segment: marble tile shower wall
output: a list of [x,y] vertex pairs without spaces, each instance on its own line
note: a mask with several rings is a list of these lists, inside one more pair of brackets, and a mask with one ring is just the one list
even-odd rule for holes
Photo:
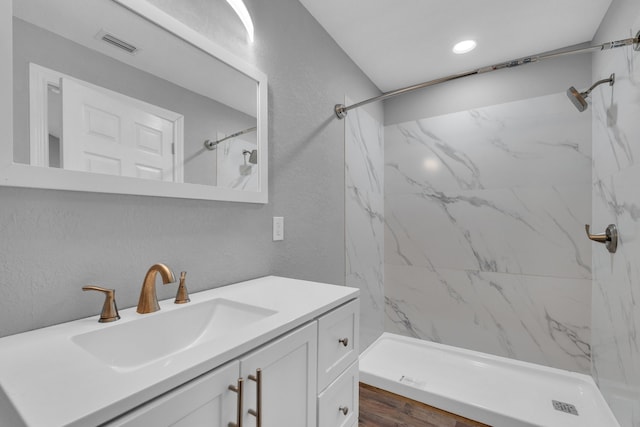
[[[640,194],[638,187],[640,175],[640,53],[626,48],[600,54],[594,56],[593,77],[597,79],[616,73],[616,84],[612,87],[605,86],[593,92],[593,223],[602,229],[611,222],[617,225],[620,237],[617,251],[613,256],[600,248],[594,248],[593,255],[592,343],[593,375],[610,406],[623,427],[640,427],[640,308],[640,238]],[[634,35],[640,27],[639,18],[628,32]]]
[[[361,337],[360,348],[364,350],[384,331],[384,186],[384,146],[382,125],[363,109],[351,110],[345,121],[345,172],[346,198],[345,202],[346,258],[346,285],[361,289],[361,319],[360,323]],[[347,100],[346,105],[353,104]]]
[[522,360],[580,372],[590,372],[591,245],[584,235],[584,225],[591,222],[591,120],[588,114],[579,114],[562,93],[550,95],[409,122],[385,127],[385,327],[388,331]]

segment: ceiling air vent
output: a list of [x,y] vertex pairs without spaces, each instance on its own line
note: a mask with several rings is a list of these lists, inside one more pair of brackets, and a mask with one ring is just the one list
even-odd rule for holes
[[97,36],[97,38],[106,42],[116,47],[125,51],[130,54],[134,54],[138,51],[137,47],[105,31],[101,31]]

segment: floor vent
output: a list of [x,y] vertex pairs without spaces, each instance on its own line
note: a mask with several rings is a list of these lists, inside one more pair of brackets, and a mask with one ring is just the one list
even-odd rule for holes
[[554,400],[552,400],[553,407],[557,410],[563,412],[568,413],[574,415],[579,415],[577,410],[575,406],[571,404]]

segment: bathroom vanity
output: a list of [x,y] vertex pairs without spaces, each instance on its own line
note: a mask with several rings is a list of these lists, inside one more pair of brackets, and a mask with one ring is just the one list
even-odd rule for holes
[[96,316],[0,339],[0,425],[24,426],[159,426],[164,425],[187,426],[356,426],[358,409],[358,367],[359,305],[357,289],[271,276],[193,294],[189,304],[175,305],[172,299],[160,302],[161,311],[143,315],[135,313],[135,307],[121,311],[121,320],[107,324],[99,323]]

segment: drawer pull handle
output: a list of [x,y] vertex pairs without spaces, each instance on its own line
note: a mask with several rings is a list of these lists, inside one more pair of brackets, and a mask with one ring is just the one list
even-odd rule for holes
[[339,406],[339,411],[343,413],[342,414],[346,416],[348,414],[349,410],[350,409],[346,406],[341,406],[340,408]]
[[238,394],[237,407],[237,423],[229,422],[227,427],[242,427],[243,415],[243,383],[244,381],[242,377],[237,380],[237,385],[229,385],[228,389]]
[[257,393],[257,403],[256,410],[250,409],[249,408],[248,413],[256,417],[256,427],[261,427],[262,423],[261,422],[262,416],[261,418],[262,410],[262,369],[256,369],[256,375],[250,375],[247,377],[251,380],[256,382]]
[[341,338],[337,341],[342,344],[343,344],[344,347],[347,347],[349,341],[347,337],[343,338]]

